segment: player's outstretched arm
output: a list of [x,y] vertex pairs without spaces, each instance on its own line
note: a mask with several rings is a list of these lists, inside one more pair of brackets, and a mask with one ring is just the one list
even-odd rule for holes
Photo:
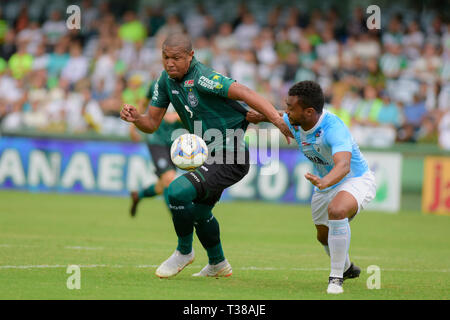
[[165,108],[160,108],[152,106],[149,107],[147,113],[143,114],[140,114],[135,107],[131,105],[125,104],[121,111],[120,116],[122,120],[133,123],[138,129],[146,133],[152,133],[158,129],[161,122],[167,109]]
[[244,101],[248,105],[260,113],[265,116],[266,119],[280,129],[281,132],[287,137],[293,137],[293,136],[283,119],[278,112],[269,101],[268,101],[260,95],[247,87],[238,83],[234,82],[230,87],[228,91],[228,97],[231,99]]
[[[260,113],[254,110],[249,110],[246,115],[246,119],[248,122],[256,124],[262,122],[270,122],[267,118],[267,117]],[[283,116],[283,112],[281,111],[279,111],[279,115],[282,117]]]

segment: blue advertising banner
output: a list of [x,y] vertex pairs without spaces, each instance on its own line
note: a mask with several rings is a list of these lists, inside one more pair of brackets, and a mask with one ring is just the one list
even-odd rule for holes
[[308,172],[314,173],[312,163],[297,149],[279,149],[277,153],[273,153],[265,159],[261,161],[261,156],[256,148],[250,148],[250,154],[251,164],[249,172],[241,181],[224,191],[222,199],[258,200],[288,203],[294,203],[309,204],[313,193],[313,185],[303,176]]
[[[128,142],[83,141],[73,140],[3,137],[0,140],[0,189],[13,189],[37,192],[88,193],[118,196],[128,196],[129,192],[149,185],[157,180],[148,150],[146,145]],[[224,191],[221,200],[257,200],[290,203],[309,204],[313,193],[313,185],[303,177],[308,172],[313,172],[312,163],[297,149],[273,149],[269,153],[251,147],[250,152],[251,165],[249,173],[238,183]],[[375,175],[378,187],[376,197],[367,208],[383,211],[396,212],[400,209],[402,156],[397,153],[386,153],[366,152],[365,157]]]
[[[65,140],[11,137],[1,137],[0,142],[0,189],[15,189],[39,192],[86,193],[127,196],[130,190],[134,190],[152,183],[157,179],[153,171],[154,168],[146,145],[142,143]],[[294,149],[281,149],[275,154],[270,154],[262,160],[256,149],[250,149],[252,164],[249,173],[242,181],[225,191],[222,200],[240,199],[245,200],[253,200],[257,199],[271,201],[309,203],[312,193],[312,185],[303,177],[306,172],[311,172],[312,167],[302,153]]]
[[15,189],[33,191],[53,192],[88,193],[115,195],[128,195],[129,190],[133,190],[157,180],[153,172],[153,168],[146,145],[142,144],[114,142],[66,140],[10,137],[1,137],[0,142],[0,189]]

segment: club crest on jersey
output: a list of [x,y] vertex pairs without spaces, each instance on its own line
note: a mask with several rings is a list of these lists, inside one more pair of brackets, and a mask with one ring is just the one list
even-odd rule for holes
[[322,133],[322,130],[320,129],[316,132],[315,137],[320,137]]
[[193,79],[191,80],[186,80],[184,83],[184,87],[193,87],[194,85],[194,81]]
[[191,90],[188,94],[188,100],[191,107],[195,107],[197,106],[199,101],[198,100],[197,98]]

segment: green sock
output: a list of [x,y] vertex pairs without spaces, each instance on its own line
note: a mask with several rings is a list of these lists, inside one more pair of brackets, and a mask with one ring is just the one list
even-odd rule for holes
[[217,245],[206,249],[208,256],[210,265],[214,265],[219,263],[225,260],[225,259],[222,247],[220,241]]
[[139,191],[138,195],[139,199],[151,197],[156,196],[157,194],[155,190],[156,183],[147,188],[140,191]]
[[191,253],[192,249],[193,237],[193,233],[183,237],[178,236],[178,243],[177,250],[181,252],[180,253],[185,255]]
[[186,177],[182,176],[172,182],[164,191],[164,198],[172,214],[172,219],[176,233],[178,237],[178,243],[177,250],[184,254],[188,254],[192,251],[192,247],[194,226],[194,218],[193,209],[194,205],[192,201],[196,196],[196,189]]
[[213,215],[211,211],[213,207],[208,205],[202,204],[194,204],[194,214],[196,223],[195,227],[197,235],[202,245],[207,252],[209,260],[209,264],[216,264],[221,262],[225,259],[220,240],[220,232],[219,223]]

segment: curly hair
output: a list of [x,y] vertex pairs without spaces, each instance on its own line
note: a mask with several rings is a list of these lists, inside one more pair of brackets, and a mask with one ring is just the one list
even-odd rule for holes
[[289,90],[288,95],[291,96],[297,96],[299,103],[302,108],[312,108],[318,113],[322,113],[324,104],[324,97],[323,92],[319,84],[313,81],[302,81],[293,85]]

